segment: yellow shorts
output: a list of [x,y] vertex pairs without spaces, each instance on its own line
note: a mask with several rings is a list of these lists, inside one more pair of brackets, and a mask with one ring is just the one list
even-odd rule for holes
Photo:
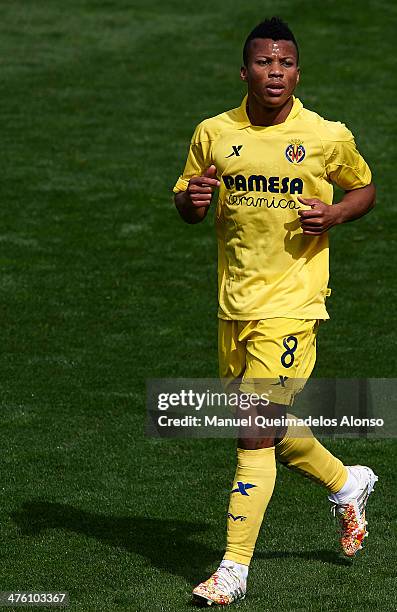
[[218,344],[220,377],[227,386],[234,382],[243,393],[261,393],[271,390],[270,401],[291,406],[294,397],[302,388],[312,372],[316,358],[316,338],[319,324],[318,320],[308,320],[281,318],[273,318],[256,321],[219,320]]

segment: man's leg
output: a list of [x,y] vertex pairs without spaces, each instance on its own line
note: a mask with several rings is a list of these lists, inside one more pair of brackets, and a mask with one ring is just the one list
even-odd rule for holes
[[[275,445],[276,429],[270,428],[265,433],[256,426],[241,431],[237,446],[237,466],[231,492],[227,518],[227,543],[225,555],[217,571],[207,580],[196,587],[193,592],[195,597],[213,603],[228,604],[245,596],[248,570],[265,511],[273,492],[276,476]],[[219,330],[220,378],[230,381],[237,381],[237,385],[233,385],[237,392],[246,367],[246,339],[255,327],[255,322],[220,321]],[[250,415],[253,421],[258,411],[257,407],[250,407],[249,411],[238,411],[236,416],[244,418]],[[265,409],[267,415],[280,415],[280,408],[285,413],[285,406],[271,405]]]
[[230,498],[228,513],[227,544],[224,559],[246,566],[247,570],[240,568],[246,575],[253,554],[256,542],[267,506],[272,496],[276,478],[275,441],[279,429],[272,426],[265,428],[255,425],[255,417],[259,415],[271,419],[280,418],[286,414],[286,406],[272,403],[266,405],[252,406],[247,410],[240,410],[238,414],[240,418],[251,418],[252,425],[240,429],[237,452],[237,465]]
[[[288,404],[293,398],[297,391],[303,388],[304,381],[309,379],[316,361],[316,345],[318,322],[314,320],[293,320],[280,318],[259,321],[254,334],[247,344],[247,367],[243,378],[259,378],[278,379],[277,384],[271,384],[273,399]],[[313,435],[309,428],[296,428],[290,427],[281,433],[277,431],[276,459],[293,469],[325,486],[330,493],[338,493],[348,480],[348,471],[341,461],[330,453]],[[265,350],[270,341],[273,351]]]
[[[348,470],[340,460],[329,452],[313,435],[309,427],[304,426],[290,425],[286,434],[281,441],[278,440],[275,447],[276,459],[287,467],[313,480],[326,487],[330,493],[336,493],[340,491],[347,481],[348,475]],[[290,420],[294,419],[293,415],[287,414]]]
[[[266,509],[272,495],[276,477],[275,444],[276,428],[268,428],[265,434],[262,428],[254,426],[239,432],[243,437],[238,440],[237,457],[237,466],[231,492],[228,513],[226,552],[218,570],[206,581],[194,589],[193,594],[198,598],[224,605],[244,597],[245,593],[249,566]],[[262,416],[279,415],[279,409],[285,411],[285,406],[270,405],[260,411]],[[256,406],[243,413],[239,412],[239,417],[246,418],[249,414],[253,420],[258,411]]]
[[[329,492],[329,499],[333,504],[332,509],[339,520],[341,528],[340,541],[341,549],[346,556],[353,557],[362,547],[363,540],[368,534],[366,527],[367,523],[365,515],[366,502],[378,478],[371,469],[366,466],[344,466],[342,462],[328,451],[313,435],[308,427],[293,424],[289,426],[286,434],[281,441],[276,441],[275,451],[277,460],[289,468],[294,470],[324,486]],[[295,416],[288,414],[288,418],[293,421]]]

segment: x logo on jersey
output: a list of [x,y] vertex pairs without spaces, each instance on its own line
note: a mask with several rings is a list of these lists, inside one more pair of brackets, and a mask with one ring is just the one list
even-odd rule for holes
[[237,488],[233,489],[231,493],[238,492],[242,494],[242,495],[249,496],[248,492],[247,494],[247,489],[250,489],[256,487],[256,485],[249,483],[244,483],[238,480],[237,484]]
[[228,158],[229,158],[235,155],[238,157],[239,156],[240,156],[239,150],[240,151],[243,145],[232,145],[232,149],[233,149],[232,153],[225,157]]

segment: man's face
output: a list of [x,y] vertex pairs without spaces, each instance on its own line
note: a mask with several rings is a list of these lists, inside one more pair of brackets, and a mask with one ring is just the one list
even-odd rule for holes
[[297,65],[297,49],[292,41],[265,39],[258,38],[251,41],[249,45],[247,66],[242,67],[240,73],[242,80],[246,81],[248,86],[248,93],[255,98],[258,103],[267,108],[275,108],[283,106],[292,95],[299,80],[299,69]]

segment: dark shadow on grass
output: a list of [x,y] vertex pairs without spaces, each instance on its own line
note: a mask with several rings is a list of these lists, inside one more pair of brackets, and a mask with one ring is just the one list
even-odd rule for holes
[[23,503],[20,509],[10,514],[23,535],[36,536],[49,529],[64,530],[88,536],[114,547],[118,547],[145,557],[153,566],[173,574],[182,576],[192,584],[203,578],[202,573],[207,566],[216,565],[223,554],[222,550],[213,549],[195,540],[193,537],[208,530],[206,523],[135,516],[117,517],[92,513],[64,504],[35,500]]
[[[53,529],[72,532],[94,538],[108,545],[120,548],[145,557],[155,567],[170,573],[181,576],[192,584],[203,579],[203,572],[216,567],[223,554],[223,550],[212,548],[198,541],[196,536],[208,530],[208,526],[203,522],[194,522],[137,516],[115,517],[88,512],[69,505],[38,500],[33,500],[24,503],[20,509],[10,514],[23,535],[36,536],[49,529]],[[254,558],[266,560],[295,558],[320,561],[335,565],[345,565],[350,563],[340,558],[336,552],[325,550],[293,551],[257,552]]]

